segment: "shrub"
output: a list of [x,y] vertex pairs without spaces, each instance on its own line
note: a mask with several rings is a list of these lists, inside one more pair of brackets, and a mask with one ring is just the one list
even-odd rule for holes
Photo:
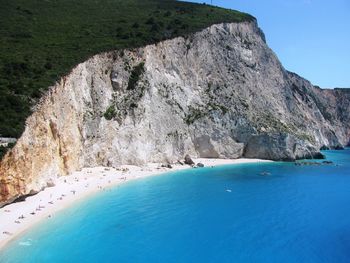
[[171,16],[171,12],[169,11],[168,11],[164,13],[164,17],[168,17]]
[[116,112],[117,113],[114,105],[110,105],[112,106],[109,106],[104,114],[105,115],[103,115],[106,120],[111,120],[116,116]]
[[155,19],[152,17],[148,19],[145,24],[146,24],[150,25],[155,24]]
[[145,71],[144,66],[144,62],[142,62],[136,66],[132,69],[131,75],[130,75],[128,83],[127,90],[134,90],[141,76],[144,72]]
[[187,125],[191,125],[192,124],[197,120],[205,116],[208,113],[205,110],[197,109],[191,107],[189,108],[189,112],[186,116],[184,120]]
[[150,31],[154,33],[159,31],[160,30],[160,26],[157,24],[153,24],[151,27]]

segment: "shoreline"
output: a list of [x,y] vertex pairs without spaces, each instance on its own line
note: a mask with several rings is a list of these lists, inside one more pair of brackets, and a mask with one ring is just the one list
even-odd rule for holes
[[[0,250],[4,249],[7,244],[39,222],[45,219],[49,220],[55,213],[72,205],[79,200],[96,193],[132,180],[159,175],[169,172],[182,170],[191,168],[192,166],[176,164],[172,165],[172,169],[161,167],[161,163],[150,163],[142,166],[126,165],[122,165],[116,168],[106,167],[85,168],[68,176],[59,177],[55,182],[55,186],[46,188],[42,191],[35,195],[27,197],[25,201],[10,204],[0,209]],[[202,163],[207,167],[234,164],[272,162],[268,160],[254,159],[211,159],[200,158],[192,160],[196,163]]]

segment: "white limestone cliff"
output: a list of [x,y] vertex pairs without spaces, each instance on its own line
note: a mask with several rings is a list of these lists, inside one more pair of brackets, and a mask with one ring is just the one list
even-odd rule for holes
[[349,108],[350,96],[348,91],[334,91],[322,90],[313,86],[307,81],[284,69],[273,52],[267,47],[263,34],[255,22],[214,25],[202,31],[187,37],[180,37],[133,50],[114,51],[97,55],[78,65],[43,97],[32,115],[27,119],[25,131],[15,146],[3,159],[0,166],[0,206],[20,196],[40,191],[49,181],[85,167],[104,166],[116,166],[120,164],[141,164],[149,162],[172,162],[182,158],[186,154],[198,157],[233,158],[248,157],[284,160],[316,156],[321,146],[336,147],[348,144],[350,136]]

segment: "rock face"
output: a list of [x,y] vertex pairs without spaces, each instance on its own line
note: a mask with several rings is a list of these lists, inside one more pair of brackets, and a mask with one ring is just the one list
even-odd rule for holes
[[0,206],[20,196],[40,190],[57,177],[66,175],[83,167],[104,166],[115,166],[121,164],[140,164],[148,162],[170,163],[189,154],[194,157],[232,158],[247,157],[287,160],[314,156],[322,146],[333,147],[349,144],[350,134],[350,92],[346,90],[323,90],[314,86],[306,80],[285,70],[267,45],[263,34],[255,22],[232,24],[218,24],[185,38],[176,38],[138,49],[110,52],[97,55],[75,67],[69,75],[63,78],[44,96],[32,115],[28,118],[25,131],[15,146],[3,159],[0,166]]
[[323,159],[324,157],[321,153],[315,150],[314,146],[309,144],[305,144],[302,140],[288,133],[262,133],[264,134],[255,135],[251,136],[245,148],[244,156],[250,158],[258,158],[263,155],[266,159],[275,160],[280,160],[287,161],[299,159]]

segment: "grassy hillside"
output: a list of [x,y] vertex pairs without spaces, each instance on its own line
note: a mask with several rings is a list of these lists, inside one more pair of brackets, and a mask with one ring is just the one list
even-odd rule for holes
[[0,11],[0,136],[13,137],[19,137],[23,131],[25,119],[30,113],[30,109],[40,97],[48,86],[52,85],[61,76],[69,72],[72,67],[96,53],[109,50],[141,46],[179,35],[185,35],[219,22],[238,22],[255,19],[251,16],[240,12],[196,4],[165,0],[45,0],[2,0]]

